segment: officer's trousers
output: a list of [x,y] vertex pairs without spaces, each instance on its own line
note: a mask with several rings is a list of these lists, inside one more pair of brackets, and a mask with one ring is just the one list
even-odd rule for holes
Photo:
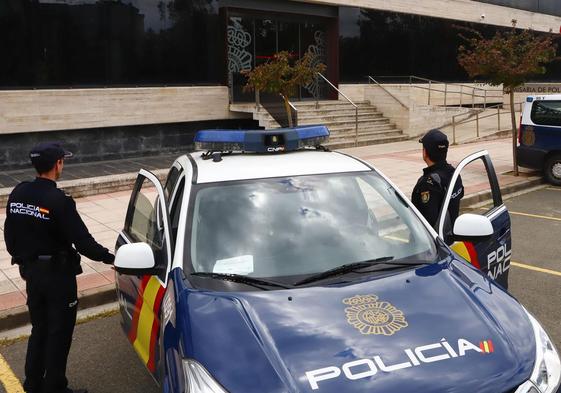
[[76,320],[77,306],[77,286],[75,274],[71,271],[58,269],[50,262],[37,261],[31,263],[24,268],[26,281],[27,301],[32,327],[31,335],[29,339],[25,367],[26,379],[24,383],[25,392],[58,393],[63,393],[67,392],[66,366]]

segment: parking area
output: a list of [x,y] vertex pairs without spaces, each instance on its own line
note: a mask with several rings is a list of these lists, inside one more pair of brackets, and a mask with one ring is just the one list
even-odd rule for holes
[[[561,307],[561,215],[561,188],[547,186],[538,190],[509,199],[505,202],[511,214],[513,237],[513,249],[510,276],[510,292],[544,324],[558,348],[561,348],[561,326],[558,314]],[[68,375],[74,387],[87,387],[91,393],[109,393],[158,392],[157,387],[140,362],[121,330],[118,315],[112,315],[82,324],[77,327],[68,367]],[[7,384],[4,388],[0,383],[0,392],[15,393],[23,392],[18,380],[23,379],[23,369],[26,346],[26,339],[12,344],[0,346],[0,380]]]

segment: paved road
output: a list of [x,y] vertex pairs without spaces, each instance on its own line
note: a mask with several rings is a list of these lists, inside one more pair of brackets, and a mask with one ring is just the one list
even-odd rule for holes
[[[544,189],[511,199],[506,202],[511,214],[513,226],[513,260],[517,264],[510,269],[510,290],[545,326],[558,348],[561,348],[561,326],[559,315],[561,307],[561,210],[561,188],[548,187]],[[159,391],[137,357],[120,330],[118,315],[97,320],[78,326],[69,362],[69,377],[73,386],[86,387],[93,393],[149,393]],[[0,348],[0,354],[8,361],[17,377],[22,378],[26,341]],[[535,268],[548,270],[548,272],[531,270]],[[19,393],[16,389],[8,393]],[[527,264],[529,268],[519,267]]]

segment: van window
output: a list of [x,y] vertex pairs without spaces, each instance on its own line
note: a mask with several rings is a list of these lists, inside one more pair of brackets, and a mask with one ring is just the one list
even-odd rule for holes
[[561,101],[555,101],[535,101],[532,108],[531,114],[531,118],[532,122],[538,125],[561,126]]

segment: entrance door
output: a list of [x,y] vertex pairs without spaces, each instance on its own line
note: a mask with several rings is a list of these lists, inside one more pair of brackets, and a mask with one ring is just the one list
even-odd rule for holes
[[[503,202],[497,177],[491,160],[487,151],[483,151],[473,154],[464,159],[457,167],[447,191],[446,198],[443,204],[437,226],[439,234],[442,239],[448,238],[454,223],[449,223],[448,210],[453,191],[461,175],[464,179],[476,177],[482,181],[476,186],[482,194],[489,193],[494,203],[488,208],[482,208],[472,213],[485,215],[490,220],[493,226],[493,235],[489,238],[455,242],[451,247],[456,252],[473,265],[494,279],[506,289],[508,285],[508,272],[510,267],[511,251],[512,244],[511,239],[511,223],[508,211]],[[481,173],[486,174],[481,177]]]
[[[271,60],[276,52],[285,51],[290,53],[294,62],[309,52],[313,54],[315,63],[323,63],[329,67],[328,60],[327,23],[322,21],[322,18],[311,18],[307,16],[276,14],[272,15],[243,13],[239,11],[231,11],[228,17],[227,37],[228,47],[228,78],[232,102],[254,102],[256,95],[242,91],[248,79],[243,75],[243,71],[251,71],[254,67]],[[326,83],[319,79],[301,88],[294,100],[307,99],[327,99]]]
[[[318,64],[322,63],[327,65],[328,61],[327,50],[327,30],[325,24],[318,22],[310,22],[308,21],[300,24],[301,56],[303,56],[308,52],[312,53],[314,60],[314,64]],[[315,78],[317,79],[307,85],[300,88],[301,99],[312,98],[327,99],[328,92],[326,82],[321,78]]]

